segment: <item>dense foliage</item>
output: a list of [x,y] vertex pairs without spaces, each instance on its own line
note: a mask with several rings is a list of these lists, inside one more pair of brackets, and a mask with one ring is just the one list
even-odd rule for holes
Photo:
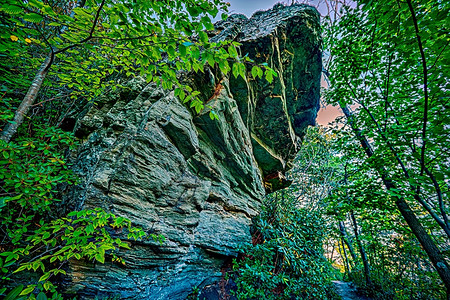
[[[329,155],[334,155],[338,150],[340,164],[334,166],[336,175],[333,179],[334,187],[330,192],[329,196],[322,200],[324,211],[330,218],[330,230],[328,243],[338,256],[329,254],[334,266],[340,268],[345,274],[345,278],[357,284],[362,292],[376,299],[408,299],[412,298],[427,299],[440,299],[444,297],[444,290],[442,282],[429,261],[426,253],[407,226],[402,216],[396,208],[390,196],[378,178],[378,174],[370,168],[361,153],[361,147],[353,140],[346,139],[352,133],[341,129],[334,139],[329,141]],[[445,238],[435,233],[433,238],[441,245],[445,245]]]
[[[10,293],[33,298],[33,291],[40,292],[41,298],[45,297],[44,291],[50,291],[54,297],[58,297],[52,281],[59,274],[65,274],[67,262],[71,259],[80,259],[95,260],[103,263],[106,257],[110,257],[115,261],[124,263],[116,254],[119,248],[129,248],[128,243],[121,240],[111,232],[116,228],[125,228],[129,239],[143,238],[146,234],[142,230],[132,227],[130,221],[99,209],[75,211],[67,213],[66,217],[59,217],[67,211],[59,204],[58,194],[62,187],[77,182],[74,174],[69,170],[63,153],[77,145],[73,135],[55,127],[45,127],[36,123],[32,130],[23,133],[12,142],[6,143],[0,139],[0,144],[2,151],[0,175],[2,194],[0,201],[0,209],[2,237],[0,259],[3,286],[12,285],[9,280],[21,282],[18,272],[27,272],[25,278],[35,278],[31,281],[25,279],[26,286],[19,285]],[[1,293],[5,292],[8,288],[2,287]]]
[[253,244],[242,250],[243,255],[241,259],[235,260],[234,267],[238,289],[237,295],[239,299],[306,299],[332,299],[333,291],[331,285],[332,271],[329,264],[323,254],[322,244],[326,234],[326,229],[324,221],[318,211],[297,207],[298,202],[291,190],[276,193],[268,196],[265,202],[263,211],[255,221]]
[[[13,119],[1,132],[2,139],[7,141],[12,137],[38,95],[44,89],[48,95],[44,101],[74,99],[78,102],[93,99],[111,87],[115,88],[119,77],[140,75],[148,81],[156,82],[169,89],[176,86],[175,93],[182,101],[189,102],[198,114],[205,106],[198,97],[199,93],[180,81],[176,71],[203,71],[205,66],[217,66],[225,74],[232,70],[234,76],[246,77],[246,67],[243,62],[251,62],[250,58],[238,59],[237,42],[225,41],[218,43],[210,43],[207,31],[215,29],[210,18],[217,17],[219,10],[226,11],[227,5],[219,0],[183,1],[126,1],[94,0],[49,2],[36,0],[31,1],[9,0],[1,0],[1,25],[0,56],[3,60],[0,77],[5,95],[15,97],[4,97],[5,109],[0,120]],[[268,66],[264,71],[258,66],[252,66],[252,76],[261,78],[265,76],[270,82],[275,74]],[[11,109],[15,106],[14,102],[23,97],[22,102],[15,114]],[[211,110],[211,118],[216,117],[215,112]],[[228,60],[236,62],[231,67]],[[33,71],[40,65],[39,72]],[[29,88],[26,96],[24,87]],[[228,16],[223,12],[222,19]],[[70,107],[77,104],[72,101]]]
[[291,172],[292,184],[289,188],[276,192],[267,196],[263,204],[262,212],[254,221],[253,238],[252,245],[248,245],[242,249],[243,255],[234,262],[234,274],[238,289],[237,295],[239,299],[338,299],[330,281],[336,276],[336,272],[325,257],[324,244],[329,237],[329,224],[328,217],[323,212],[322,199],[327,195],[332,181],[328,180],[334,169],[327,162],[330,158],[326,142],[326,137],[322,128],[309,128],[294,168]]
[[[3,275],[0,280],[0,294],[9,293],[8,298],[59,298],[55,284],[67,268],[69,261],[75,259],[104,263],[106,258],[123,264],[118,254],[119,248],[129,248],[129,241],[151,237],[162,242],[163,236],[146,233],[132,226],[129,220],[98,208],[72,211],[78,205],[69,199],[62,204],[59,195],[77,180],[69,168],[68,157],[78,144],[71,131],[74,125],[68,116],[110,89],[118,88],[121,80],[140,75],[169,89],[175,88],[175,94],[197,113],[205,108],[197,92],[180,81],[178,75],[183,71],[203,72],[206,66],[217,67],[224,73],[232,72],[236,76],[247,77],[247,69],[243,62],[249,63],[253,77],[265,78],[270,81],[275,74],[269,67],[255,66],[249,58],[239,59],[236,42],[211,43],[206,31],[214,29],[211,21],[221,10],[225,19],[227,4],[218,0],[210,1],[126,1],[92,0],[82,1],[0,0],[0,126],[0,147],[2,168],[0,172],[0,230],[0,269]],[[218,116],[209,108],[209,114],[212,119]]]
[[[310,130],[304,142],[296,167],[298,176],[288,193],[295,193],[298,202],[293,205],[316,210],[322,219],[326,237],[323,241],[327,256],[334,266],[344,272],[346,279],[354,281],[364,293],[378,299],[448,299],[450,290],[449,245],[450,229],[448,220],[449,164],[449,68],[450,51],[448,38],[450,9],[448,1],[376,1],[364,0],[349,4],[345,1],[326,1],[329,10],[325,22],[326,63],[324,72],[329,85],[324,94],[327,104],[340,106],[344,114],[327,133],[320,130]],[[245,283],[252,282],[244,271]],[[271,290],[278,282],[274,279]]]
[[[362,0],[349,7],[343,1],[324,1],[332,7],[344,9],[339,13],[330,14],[326,22],[325,39],[329,54],[326,73],[330,85],[324,93],[327,103],[340,106],[345,114],[328,133],[321,129],[309,129],[292,175],[295,182],[290,188],[267,197],[262,214],[255,220],[253,244],[244,246],[242,257],[235,261],[233,275],[238,287],[237,296],[242,299],[291,299],[329,299],[334,297],[330,282],[335,275],[330,263],[358,285],[361,291],[378,299],[449,299],[450,271],[448,265],[450,244],[449,205],[450,158],[449,139],[450,2],[441,0],[372,1]],[[129,248],[132,240],[150,237],[128,220],[97,208],[74,211],[75,203],[61,203],[61,194],[78,180],[71,171],[68,158],[78,142],[71,132],[73,124],[67,121],[70,114],[109,89],[119,87],[121,80],[139,75],[166,88],[175,88],[175,94],[197,113],[206,109],[212,119],[218,116],[200,100],[199,93],[183,83],[178,74],[185,72],[203,72],[207,66],[238,76],[264,77],[270,82],[275,74],[268,66],[256,66],[248,57],[239,58],[238,42],[211,43],[207,32],[214,28],[210,20],[222,11],[225,19],[227,5],[219,0],[153,1],[136,0],[116,1],[106,0],[58,1],[36,0],[0,0],[0,165],[0,293],[12,299],[61,298],[57,291],[58,279],[66,272],[69,261],[75,259],[104,263],[108,259],[121,264],[120,248]],[[163,236],[149,236],[162,242]]]
[[339,125],[334,130],[338,137],[336,147],[342,158],[339,184],[329,197],[329,212],[338,218],[339,224],[336,234],[350,276],[374,296],[383,299],[439,299],[449,296],[450,270],[448,266],[450,229],[448,221],[449,161],[449,72],[450,54],[448,33],[450,5],[448,1],[409,0],[405,1],[376,1],[362,0],[352,7],[345,7],[341,18],[331,20],[325,34],[330,57],[327,67],[330,86],[325,92],[326,102],[342,107],[345,128]]

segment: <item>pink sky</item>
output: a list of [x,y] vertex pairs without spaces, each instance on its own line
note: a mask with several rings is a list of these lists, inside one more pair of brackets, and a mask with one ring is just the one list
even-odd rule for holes
[[329,105],[325,107],[324,107],[319,110],[318,115],[316,121],[318,125],[326,126],[331,122],[337,117],[341,115],[343,115],[342,111],[337,107]]
[[[336,119],[336,117],[344,115],[343,114],[343,113],[339,107],[328,105],[325,106],[321,105],[321,107],[318,113],[316,120],[317,125],[327,126],[328,124]],[[323,88],[327,88],[328,86],[327,82],[324,79],[325,74],[322,74],[321,81],[321,87]],[[321,98],[321,104],[324,102]]]

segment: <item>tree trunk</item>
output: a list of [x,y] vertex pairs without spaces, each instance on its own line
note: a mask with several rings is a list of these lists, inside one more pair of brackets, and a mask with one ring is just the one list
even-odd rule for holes
[[360,239],[356,219],[354,215],[353,211],[350,211],[350,214],[353,225],[356,242],[360,253],[363,264],[364,270],[364,274],[367,286],[372,286],[372,283],[370,277],[370,269],[367,256],[364,248]]
[[[398,197],[394,197],[396,205],[409,227],[424,249],[433,265],[437,271],[445,286],[447,291],[447,300],[450,300],[450,268],[448,264],[437,247],[423,227],[413,211],[411,209],[405,199],[397,196]],[[365,152],[368,157],[369,158],[373,156],[373,151],[366,137],[362,133],[360,129],[356,127],[353,116],[348,107],[344,105],[340,105],[352,129]],[[396,185],[388,177],[387,171],[382,165],[375,165],[376,171],[380,174],[385,187],[389,190],[395,189]]]
[[[439,206],[443,219],[441,219],[438,215],[428,203],[424,200],[422,198],[412,184],[410,185],[415,198],[433,218],[444,231],[450,239],[450,229],[447,215],[445,211],[443,199],[442,192],[438,183],[436,179],[432,173],[428,168],[424,166],[424,172],[428,175],[434,186],[438,200]],[[392,144],[391,144],[382,131],[379,124],[369,109],[362,103],[362,106],[369,116],[377,129],[378,132],[386,143],[394,156],[401,167],[406,178],[409,182],[410,178],[409,172],[408,170],[403,162]],[[410,146],[412,153],[416,152],[413,147]]]
[[342,253],[341,251],[337,251],[340,253],[341,257],[342,261],[343,260],[345,272],[347,273],[347,277],[350,278],[350,268],[348,262],[348,260],[346,252],[344,243],[341,238],[341,242],[340,244],[338,239],[338,248],[341,244],[342,249]]
[[42,64],[39,70],[35,76],[29,89],[27,93],[16,112],[13,121],[9,123],[5,126],[3,130],[0,134],[0,139],[8,143],[16,133],[19,127],[23,122],[25,116],[29,110],[36,99],[43,82],[47,75],[48,71],[52,64],[54,59],[53,53],[50,53]]
[[355,252],[347,234],[347,231],[346,233],[344,222],[340,221],[339,224],[339,229],[341,236],[348,248],[351,256],[353,260],[353,262],[356,262],[357,260]]
[[396,198],[396,204],[399,210],[406,221],[408,225],[424,249],[438,273],[441,279],[442,279],[447,290],[447,299],[450,299],[450,270],[449,266],[439,250],[421,224],[407,203],[404,198]]

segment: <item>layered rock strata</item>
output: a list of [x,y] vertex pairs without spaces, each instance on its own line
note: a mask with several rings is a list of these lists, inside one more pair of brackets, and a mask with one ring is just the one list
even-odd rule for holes
[[240,52],[260,63],[266,63],[279,73],[272,83],[262,80],[246,81],[232,77],[218,78],[212,71],[202,75],[190,74],[191,79],[207,99],[214,93],[214,85],[220,81],[223,86],[219,95],[208,103],[219,116],[219,120],[210,120],[208,108],[199,114],[194,113],[177,99],[173,93],[139,79],[134,79],[127,83],[125,88],[101,97],[77,122],[76,134],[85,140],[77,153],[74,169],[79,175],[81,183],[67,194],[66,201],[76,208],[101,207],[118,215],[126,217],[149,233],[162,234],[166,239],[162,244],[152,240],[132,243],[132,249],[120,251],[126,266],[111,263],[97,264],[75,262],[71,264],[65,292],[75,293],[82,298],[114,296],[124,299],[185,299],[195,286],[202,287],[221,278],[220,268],[226,258],[236,255],[239,246],[251,240],[250,231],[251,220],[258,212],[265,193],[284,186],[283,174],[289,167],[296,153],[305,128],[314,123],[318,108],[321,67],[321,48],[319,16],[314,8],[304,5],[278,6],[271,10],[256,13],[249,19],[242,15],[231,15],[227,21],[216,23],[215,40],[234,40],[241,43]]

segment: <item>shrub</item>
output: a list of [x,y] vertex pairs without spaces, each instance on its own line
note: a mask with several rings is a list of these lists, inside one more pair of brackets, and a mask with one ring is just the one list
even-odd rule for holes
[[240,258],[234,261],[234,274],[238,289],[236,296],[240,299],[333,299],[331,281],[331,267],[323,255],[322,242],[325,237],[324,221],[318,212],[297,207],[294,202],[295,198],[285,191],[281,191],[267,197],[262,213],[255,219],[254,228],[253,243],[244,247]]

